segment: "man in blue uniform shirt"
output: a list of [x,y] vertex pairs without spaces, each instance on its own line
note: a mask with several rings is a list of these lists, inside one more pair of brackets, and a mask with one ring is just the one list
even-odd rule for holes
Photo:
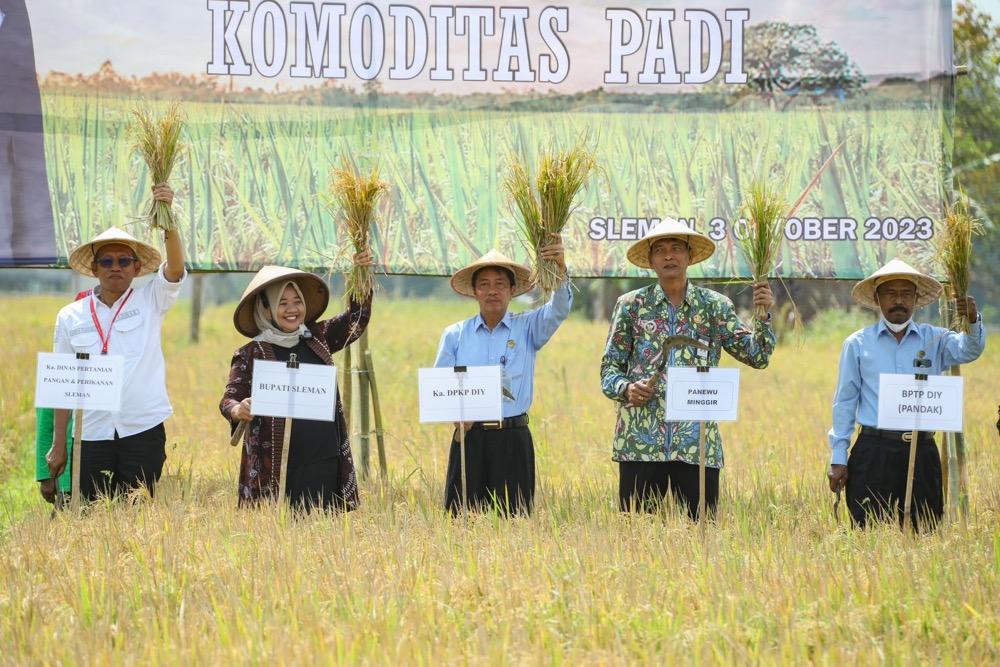
[[532,400],[536,354],[549,340],[570,312],[572,301],[561,237],[553,234],[554,242],[541,250],[541,259],[555,262],[564,280],[544,306],[527,312],[509,313],[510,299],[531,290],[530,271],[493,249],[472,264],[456,272],[451,280],[452,288],[461,295],[473,297],[479,302],[479,315],[447,327],[442,335],[435,363],[436,367],[500,365],[502,369],[505,398],[502,404],[502,423],[457,422],[450,449],[445,498],[446,508],[456,515],[462,507],[461,458],[458,428],[465,429],[466,473],[470,507],[481,509],[497,508],[502,514],[531,512],[535,485],[534,445],[528,425],[528,413]]
[[[830,491],[844,489],[853,524],[864,527],[869,519],[888,521],[896,517],[902,523],[911,432],[877,429],[879,385],[880,373],[905,374],[914,372],[914,360],[919,358],[930,364],[919,371],[931,375],[942,374],[954,365],[970,363],[981,355],[985,344],[985,330],[973,299],[970,295],[957,300],[957,314],[969,316],[970,333],[966,334],[912,321],[914,310],[937,300],[942,290],[941,284],[897,259],[890,262],[856,285],[851,295],[858,304],[881,312],[881,320],[847,337],[842,350],[838,384],[833,404],[833,425],[829,432],[832,455],[829,476]],[[913,522],[933,526],[943,515],[942,476],[940,458],[932,433],[920,432],[917,448],[912,497]],[[848,447],[857,423],[861,428],[848,459]]]

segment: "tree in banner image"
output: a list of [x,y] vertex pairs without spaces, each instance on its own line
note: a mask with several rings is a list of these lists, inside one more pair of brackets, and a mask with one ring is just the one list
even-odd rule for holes
[[[841,101],[859,92],[867,82],[863,72],[837,43],[821,41],[815,26],[780,22],[764,22],[747,26],[744,44],[744,64],[748,79],[742,91],[742,95],[753,95],[767,102],[773,109],[784,110],[795,101],[804,101],[815,104],[824,100]],[[728,41],[725,47],[723,71],[729,66],[730,45]]]
[[968,76],[957,77],[953,163],[957,185],[967,192],[979,210],[976,216],[985,219],[985,238],[977,241],[973,258],[973,290],[984,294],[986,305],[1000,303],[1000,192],[996,187],[1000,173],[1000,26],[989,14],[979,11],[973,2],[963,1],[956,6],[954,24],[955,64],[969,64]]

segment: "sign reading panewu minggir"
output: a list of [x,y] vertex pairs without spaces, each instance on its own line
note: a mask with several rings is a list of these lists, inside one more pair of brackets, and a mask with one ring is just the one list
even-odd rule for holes
[[857,279],[895,255],[933,272],[933,242],[943,210],[951,159],[949,129],[953,80],[950,0],[718,0],[534,2],[338,2],[231,0],[162,3],[149,0],[0,0],[0,263],[65,265],[71,248],[113,224],[151,241],[155,235],[132,221],[148,206],[149,175],[125,136],[132,110],[145,98],[156,114],[178,100],[185,115],[188,151],[171,178],[189,263],[198,270],[253,270],[269,262],[320,271],[328,270],[346,240],[324,198],[331,169],[347,159],[365,171],[377,166],[391,190],[380,200],[374,248],[381,269],[394,274],[447,275],[493,247],[527,262],[515,215],[500,186],[510,155],[535,164],[543,150],[567,149],[583,138],[604,170],[580,196],[564,235],[574,276],[628,276],[638,271],[624,260],[627,246],[661,218],[679,218],[719,243],[712,259],[691,269],[693,277],[743,277],[749,274],[735,247],[741,194],[755,178],[784,189],[790,203],[816,181],[785,227],[778,276]]

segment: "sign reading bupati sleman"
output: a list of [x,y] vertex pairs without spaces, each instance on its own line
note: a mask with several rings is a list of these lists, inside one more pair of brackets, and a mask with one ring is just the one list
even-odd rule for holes
[[256,416],[282,417],[323,421],[333,421],[336,402],[336,367],[319,364],[301,364],[297,367],[291,367],[283,362],[257,360],[254,364],[253,383],[251,388],[252,414]]

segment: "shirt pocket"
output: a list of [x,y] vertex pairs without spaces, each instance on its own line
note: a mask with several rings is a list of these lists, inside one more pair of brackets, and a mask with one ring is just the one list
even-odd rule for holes
[[90,331],[70,336],[69,341],[74,350],[79,353],[89,353],[94,354],[100,352],[99,337],[95,329]]
[[115,347],[128,357],[138,356],[142,351],[144,339],[144,316],[139,313],[125,319],[115,321],[112,328],[112,336],[115,341]]

